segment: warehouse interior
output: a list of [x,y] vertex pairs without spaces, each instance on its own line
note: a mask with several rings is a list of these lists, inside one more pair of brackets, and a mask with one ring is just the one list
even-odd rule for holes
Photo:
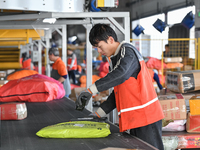
[[[109,60],[99,53],[98,48],[91,45],[89,39],[90,31],[95,24],[107,24],[116,32],[119,42],[125,41],[131,43],[139,52],[143,58],[147,68],[159,78],[152,79],[152,83],[163,111],[165,117],[162,121],[162,139],[165,150],[180,149],[199,149],[200,128],[199,116],[200,118],[200,80],[199,76],[200,72],[200,0],[194,0],[125,0],[121,1],[117,0],[41,0],[32,1],[28,0],[2,0],[0,4],[0,108],[0,113],[1,117],[0,126],[0,149],[5,150],[13,150],[21,149],[25,150],[56,149],[92,149],[90,150],[103,149],[107,150],[116,149],[143,149],[152,150],[156,148],[136,137],[131,137],[128,130],[124,133],[119,132],[119,113],[116,108],[98,122],[105,122],[105,118],[110,127],[111,134],[100,138],[99,135],[89,136],[91,131],[85,132],[85,135],[79,134],[75,136],[70,135],[67,137],[60,132],[58,137],[50,137],[53,135],[39,135],[39,130],[51,126],[69,126],[61,123],[74,121],[79,121],[97,110],[101,104],[107,100],[114,88],[111,88],[93,95],[83,111],[77,111],[75,105],[79,95],[97,81],[106,76],[109,72]],[[59,52],[58,56],[64,62],[67,72],[67,77],[70,83],[70,92],[69,96],[64,88],[64,84],[60,84],[59,80],[54,81],[52,77],[52,72],[55,61],[50,59],[50,50],[56,48]],[[169,24],[169,13],[186,8],[194,11],[185,11],[181,22],[174,24]],[[71,60],[71,55],[68,50],[72,51],[76,58],[76,70],[73,71],[75,78],[69,76],[69,57]],[[154,29],[150,32],[155,34],[150,35],[147,26],[151,26]],[[169,55],[165,54],[169,51]]]

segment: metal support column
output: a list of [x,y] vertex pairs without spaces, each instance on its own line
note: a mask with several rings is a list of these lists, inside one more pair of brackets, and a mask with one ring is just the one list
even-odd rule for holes
[[[50,46],[50,40],[47,36],[45,39],[46,43],[46,50],[45,54],[46,62],[46,75],[50,77],[50,66],[49,62],[51,62],[49,60],[48,53]],[[47,31],[45,32],[49,32],[46,34],[52,34],[52,32],[50,29]]]
[[[116,119],[117,115],[116,109],[115,109],[109,113],[109,121],[113,123],[116,123]],[[113,23],[109,25],[111,26],[110,27],[115,31],[116,31],[116,27]],[[112,67],[111,60],[110,62],[108,58],[107,61],[108,61],[111,68],[112,71],[113,65]],[[109,94],[111,94],[111,93],[113,89],[114,88],[110,88],[109,90]]]
[[38,58],[39,58],[38,65],[38,70],[39,74],[42,74],[42,56],[41,58],[42,52],[42,45],[40,39],[38,42],[38,55],[39,53]]
[[[85,24],[86,32],[86,82],[87,80],[86,85],[87,89],[91,84],[92,86],[92,46],[89,41],[89,33],[92,27],[92,25],[91,24],[87,24],[86,26]],[[87,109],[92,112],[93,110],[92,102],[92,98],[91,98],[87,106],[86,105],[86,109]]]
[[130,42],[130,17],[128,16],[129,17],[124,17],[124,27],[125,31],[124,35],[125,37],[125,41]]
[[[28,48],[30,49],[27,49],[31,51],[31,59],[33,54],[33,43],[32,38],[29,38],[29,47]],[[31,70],[33,70],[33,59],[32,59],[31,64]],[[29,53],[29,52],[28,51],[28,53]]]
[[67,25],[62,25],[62,59],[66,66],[67,66],[67,55],[66,50],[67,52],[67,46],[66,48],[67,44],[67,39],[66,41],[67,36],[66,33],[67,35],[66,26]]
[[196,53],[195,58],[195,63],[196,61],[195,65],[195,69],[200,69],[200,52],[198,51],[200,48],[200,39],[199,41],[200,37],[200,19],[199,15],[200,11],[200,2],[199,0],[195,0],[195,7],[196,11],[195,16],[195,38],[199,39],[198,40],[198,44],[197,51],[194,53]]

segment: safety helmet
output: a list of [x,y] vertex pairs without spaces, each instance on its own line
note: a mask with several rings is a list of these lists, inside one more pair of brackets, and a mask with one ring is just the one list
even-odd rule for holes
[[59,56],[59,52],[58,48],[57,48],[53,47],[55,48],[50,48],[49,51],[49,55],[53,54],[55,56]]

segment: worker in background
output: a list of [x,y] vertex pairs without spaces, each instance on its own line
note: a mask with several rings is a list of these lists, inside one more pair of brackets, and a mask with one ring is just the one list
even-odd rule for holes
[[22,63],[22,68],[25,69],[30,70],[34,70],[35,68],[30,57],[27,56],[27,52],[23,53],[22,54],[22,58],[20,60],[21,65]]
[[158,74],[153,71],[153,69],[148,69],[150,74],[152,78],[153,83],[155,81],[157,84],[160,90],[164,89],[163,88],[160,82]]
[[[153,70],[155,69],[152,69],[148,68],[148,70],[152,79],[152,83],[153,82],[155,81],[157,84],[160,90],[160,92],[163,88],[163,87],[160,82],[160,80],[158,74]],[[146,63],[147,63],[149,59],[147,57],[143,57],[143,58],[145,62]]]
[[172,57],[172,53],[170,52],[170,48],[169,44],[166,44],[165,47],[165,51],[163,53],[163,57]]
[[76,101],[76,108],[78,109],[85,104],[81,103],[86,99],[86,105],[90,99],[91,99],[92,95],[109,89],[114,87],[114,89],[105,102],[103,102],[94,114],[99,117],[103,117],[114,109],[117,108],[119,119],[119,123],[120,133],[130,129],[130,134],[137,137],[159,149],[159,150],[163,150],[162,133],[162,120],[164,116],[161,106],[159,102],[149,74],[148,70],[142,57],[138,50],[131,44],[124,41],[120,43],[118,42],[116,34],[113,29],[109,26],[104,24],[95,24],[91,30],[89,36],[90,43],[94,46],[98,48],[98,52],[105,56],[110,57],[112,63],[111,70],[105,77],[98,80],[93,84],[85,91],[81,92]]
[[68,75],[67,71],[66,66],[59,56],[59,50],[56,48],[50,48],[49,51],[49,59],[54,62],[52,66],[51,77],[57,80],[62,83],[63,83],[63,84],[65,91],[66,97],[68,97],[71,93],[71,88]]
[[106,76],[109,71],[109,64],[106,58],[106,56],[102,56],[102,61],[97,69],[98,69],[99,73],[99,76],[102,78]]
[[67,52],[67,68],[69,75],[69,79],[72,79],[73,80],[73,84],[77,84],[78,83],[76,79],[77,65],[77,59],[76,54],[72,51],[74,50],[68,49]]

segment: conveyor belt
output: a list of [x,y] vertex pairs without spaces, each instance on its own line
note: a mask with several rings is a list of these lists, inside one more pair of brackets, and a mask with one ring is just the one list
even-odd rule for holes
[[75,110],[75,106],[74,102],[68,99],[64,98],[62,99],[53,101],[45,103],[26,103],[27,107],[28,115],[26,119],[18,121],[2,121],[1,124],[2,125],[1,132],[1,150],[96,150],[105,148],[110,147],[114,147],[134,149],[142,149],[151,150],[155,149],[144,142],[136,138],[131,136],[126,133],[119,133],[119,128],[110,123],[111,129],[111,135],[105,138],[89,139],[47,139],[36,136],[36,132],[44,127],[55,124],[68,121],[72,118],[85,117],[91,112],[85,110],[82,112]]

